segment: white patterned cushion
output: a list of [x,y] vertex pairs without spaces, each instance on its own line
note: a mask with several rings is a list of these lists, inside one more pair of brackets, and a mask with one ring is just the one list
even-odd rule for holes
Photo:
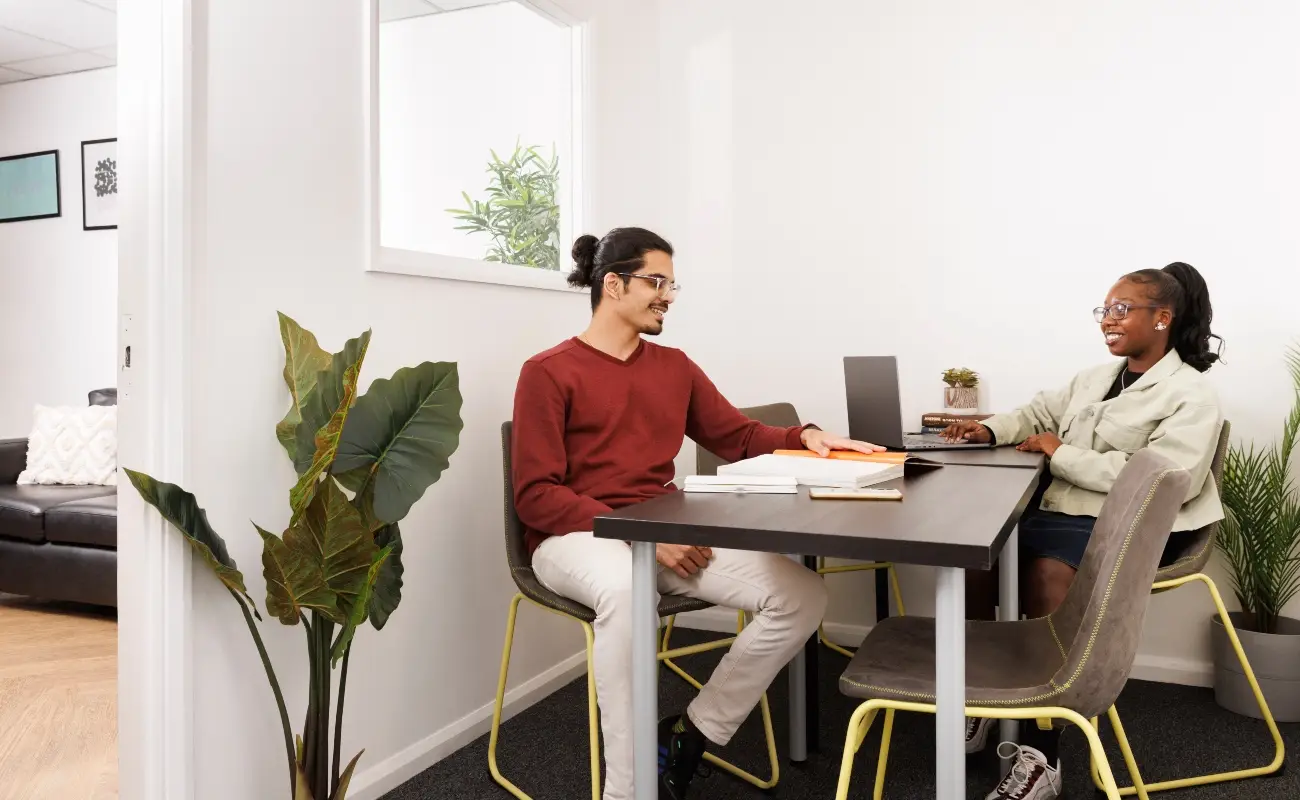
[[26,469],[18,477],[17,484],[116,485],[117,459],[117,406],[51,407],[36,405],[34,415],[34,426],[29,439]]

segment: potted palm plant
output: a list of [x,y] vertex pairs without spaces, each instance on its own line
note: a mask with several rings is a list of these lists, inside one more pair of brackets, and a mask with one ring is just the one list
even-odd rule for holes
[[[347,342],[341,352],[330,354],[319,347],[315,336],[281,313],[280,328],[286,356],[283,374],[292,403],[276,428],[276,434],[300,477],[290,492],[289,523],[280,536],[254,525],[263,542],[262,563],[267,589],[265,611],[287,626],[304,625],[307,640],[308,700],[302,733],[295,736],[281,688],[257,624],[262,618],[239,569],[192,493],[137,471],[125,470],[136,490],[175,527],[226,588],[242,614],[259,655],[275,699],[282,728],[290,800],[344,800],[361,752],[343,765],[341,739],[349,658],[357,629],[367,622],[381,630],[400,603],[403,580],[401,520],[446,468],[459,443],[461,398],[456,363],[426,363],[398,369],[391,378],[376,380],[358,397],[358,379],[370,340],[370,331]],[[337,696],[331,703],[332,671],[340,668]]]
[[[1300,431],[1300,349],[1293,347],[1287,351],[1286,361],[1294,387],[1293,405],[1285,421],[1280,440],[1266,447],[1236,445],[1230,448],[1225,459],[1221,491],[1225,514],[1217,541],[1227,563],[1232,586],[1242,610],[1230,614],[1243,648],[1277,722],[1300,721],[1300,620],[1281,614],[1285,606],[1300,593],[1300,500],[1291,470],[1292,458]],[[1216,616],[1212,624],[1216,701],[1229,710],[1258,718],[1262,716],[1225,629]]]

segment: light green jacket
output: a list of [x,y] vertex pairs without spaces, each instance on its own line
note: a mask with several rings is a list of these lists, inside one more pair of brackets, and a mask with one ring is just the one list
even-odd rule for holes
[[1014,445],[1034,434],[1052,431],[1064,442],[1049,461],[1054,479],[1043,497],[1041,509],[1072,515],[1097,516],[1109,491],[1130,456],[1144,447],[1153,448],[1191,473],[1190,490],[1174,525],[1174,531],[1194,530],[1224,518],[1224,514],[1210,468],[1223,420],[1216,393],[1204,374],[1185,364],[1173,349],[1115,399],[1102,402],[1124,364],[1112,363],[1082,371],[1065,388],[1040,393],[1027,405],[1011,413],[996,415],[983,422],[995,434],[997,445]]

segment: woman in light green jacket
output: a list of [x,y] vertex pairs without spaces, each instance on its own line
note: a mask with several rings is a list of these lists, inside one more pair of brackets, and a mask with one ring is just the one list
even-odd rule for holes
[[[951,439],[1014,446],[1021,450],[1045,453],[1050,467],[1020,523],[1025,611],[1031,617],[1047,616],[1063,601],[1074,578],[1105,497],[1130,456],[1144,447],[1156,449],[1193,474],[1191,487],[1175,523],[1162,564],[1178,558],[1190,532],[1224,517],[1210,467],[1223,421],[1216,393],[1204,374],[1219,358],[1210,348],[1212,311],[1206,283],[1188,263],[1176,262],[1160,270],[1143,270],[1123,276],[1094,314],[1111,355],[1125,359],[1082,371],[1064,388],[1040,393],[1028,405],[1009,413],[949,427],[944,434]],[[1026,730],[1039,746],[1018,747],[1015,767],[986,799],[1023,798],[1054,800],[1061,793],[1055,734]],[[973,617],[993,619],[994,572],[968,574],[968,610]],[[983,749],[990,726],[989,720],[970,720],[967,729],[967,752]]]

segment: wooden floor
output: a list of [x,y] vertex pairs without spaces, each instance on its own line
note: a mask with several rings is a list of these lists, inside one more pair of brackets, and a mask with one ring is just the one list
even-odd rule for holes
[[116,736],[116,619],[112,611],[0,595],[0,800],[117,800]]

